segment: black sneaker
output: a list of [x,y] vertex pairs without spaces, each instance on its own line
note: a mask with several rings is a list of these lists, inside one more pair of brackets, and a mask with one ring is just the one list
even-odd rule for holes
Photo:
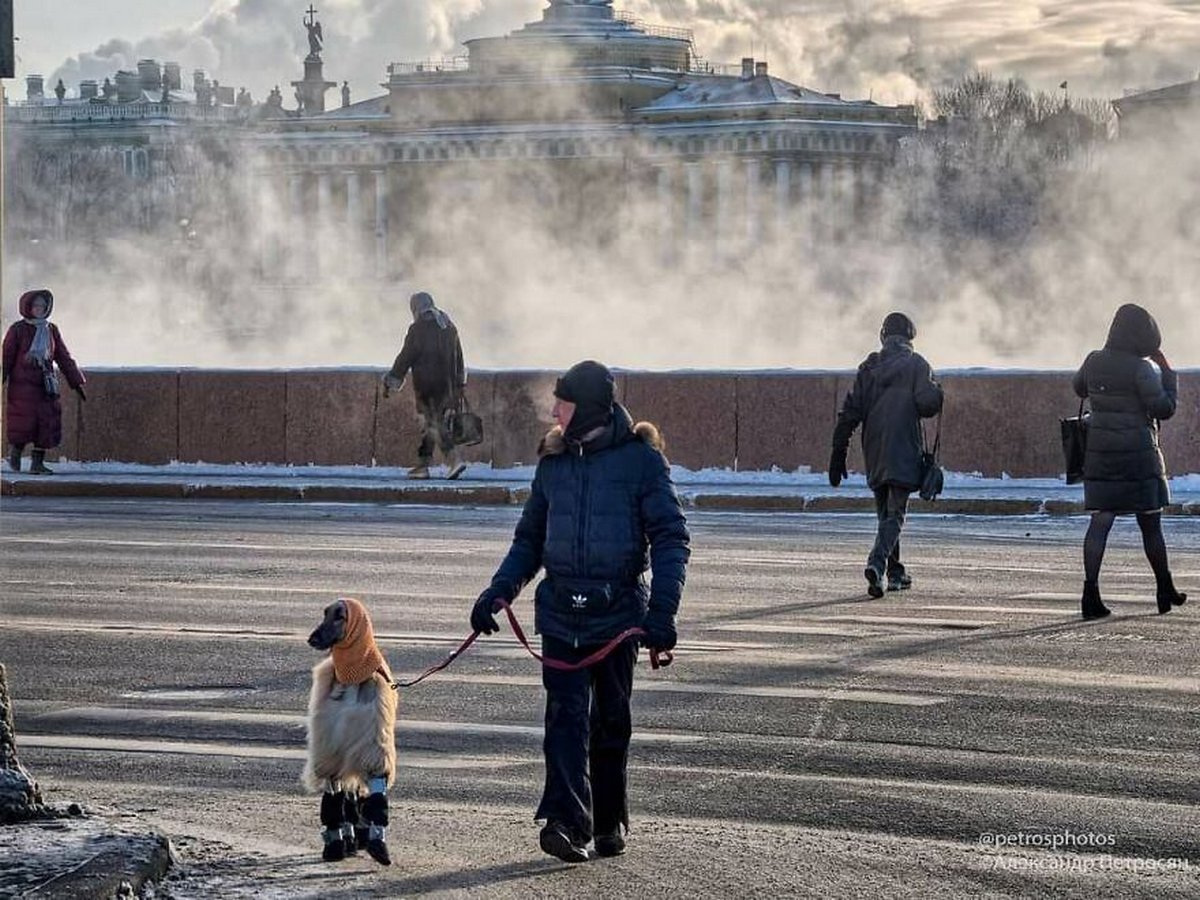
[[603,857],[614,857],[624,854],[626,850],[626,843],[619,828],[612,833],[595,835],[594,844],[597,855]]
[[540,832],[540,847],[546,853],[568,863],[582,863],[588,861],[589,857],[586,849],[583,845],[576,843],[563,826],[553,822],[547,824]]
[[883,577],[882,573],[869,566],[864,569],[864,576],[868,582],[868,595],[873,598],[881,598],[884,594]]
[[887,589],[890,592],[906,590],[910,589],[912,585],[912,578],[906,573],[888,574]]

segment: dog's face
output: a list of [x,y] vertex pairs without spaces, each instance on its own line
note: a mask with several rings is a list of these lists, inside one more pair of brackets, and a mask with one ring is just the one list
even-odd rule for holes
[[327,651],[344,639],[347,622],[347,612],[344,602],[339,600],[325,608],[322,622],[311,634],[308,639],[308,644],[315,649],[321,651]]

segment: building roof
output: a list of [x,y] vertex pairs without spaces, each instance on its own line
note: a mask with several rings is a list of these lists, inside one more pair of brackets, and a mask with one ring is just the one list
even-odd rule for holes
[[1174,103],[1185,102],[1189,100],[1200,100],[1200,79],[1198,79],[1152,90],[1129,95],[1113,101],[1117,108],[1138,106],[1144,104]]
[[304,117],[310,119],[328,120],[361,119],[390,119],[390,110],[388,106],[390,95],[384,95],[352,103],[348,106],[328,110],[320,115]]
[[649,113],[715,109],[724,107],[801,106],[821,105],[838,108],[874,106],[870,101],[849,101],[793,84],[773,76],[759,75],[749,78],[731,75],[714,75],[698,73],[683,77],[675,88],[638,111]]

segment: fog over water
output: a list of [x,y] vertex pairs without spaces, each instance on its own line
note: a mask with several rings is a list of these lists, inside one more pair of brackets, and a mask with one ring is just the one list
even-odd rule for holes
[[[86,365],[307,366],[388,365],[408,325],[407,297],[412,290],[429,289],[460,326],[470,365],[481,367],[560,367],[587,355],[630,368],[853,367],[871,347],[884,313],[903,308],[918,322],[918,346],[936,366],[1075,367],[1089,349],[1102,345],[1112,311],[1124,301],[1142,302],[1160,319],[1167,354],[1178,365],[1200,366],[1200,243],[1199,127],[1175,143],[1102,143],[1057,169],[1020,172],[1021,158],[997,181],[988,157],[973,161],[958,180],[955,204],[976,203],[988,216],[1008,214],[1011,184],[1038,182],[1037,202],[1021,204],[1022,224],[999,235],[948,226],[941,168],[925,146],[908,147],[856,227],[845,227],[845,209],[809,204],[776,229],[769,190],[762,193],[763,225],[752,235],[743,217],[707,225],[713,233],[689,247],[679,222],[663,215],[652,184],[631,189],[597,240],[595,221],[564,228],[579,207],[576,191],[532,170],[519,182],[496,180],[485,164],[465,164],[428,189],[440,199],[423,223],[434,232],[406,271],[384,287],[372,280],[372,245],[329,226],[317,237],[334,270],[327,284],[263,283],[253,264],[266,252],[281,253],[292,276],[303,267],[308,248],[280,202],[255,190],[214,190],[185,251],[169,225],[147,238],[117,229],[85,253],[65,248],[8,248],[4,320],[13,320],[17,291],[46,282],[57,294],[55,317],[78,359]],[[994,4],[753,4],[716,1],[629,4],[653,20],[695,25],[702,50],[714,59],[741,54],[751,40],[772,59],[772,72],[827,90],[866,93],[889,103],[924,97],[973,65],[1060,52],[1040,31],[982,54],[983,44],[959,40],[977,6],[977,31],[1021,32]],[[507,31],[539,16],[540,2],[421,2],[417,0],[332,0],[324,5],[327,75],[354,59],[381,81],[386,61],[451,51],[461,38]],[[303,34],[291,2],[218,2],[202,22],[123,49],[86,54],[66,64],[68,79],[111,72],[116,61],[149,55],[207,62],[216,73],[256,59],[276,82],[295,75]],[[1110,67],[1093,73],[1100,89],[1128,79],[1187,78],[1176,34],[1110,53]],[[1081,5],[1060,2],[1051,37],[1101,36],[1115,30],[1125,15],[1106,3],[1104,16],[1083,16]],[[1182,4],[1134,3],[1147,16],[1181,10]],[[1055,68],[1043,58],[1029,73],[1041,77]],[[1063,67],[1079,61],[1062,49]]]

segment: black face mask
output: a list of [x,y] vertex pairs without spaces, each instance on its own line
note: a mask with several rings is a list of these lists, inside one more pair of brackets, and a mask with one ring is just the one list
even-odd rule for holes
[[612,421],[613,411],[612,405],[578,404],[564,433],[565,440],[569,443],[579,444],[584,437],[594,430],[607,425]]

